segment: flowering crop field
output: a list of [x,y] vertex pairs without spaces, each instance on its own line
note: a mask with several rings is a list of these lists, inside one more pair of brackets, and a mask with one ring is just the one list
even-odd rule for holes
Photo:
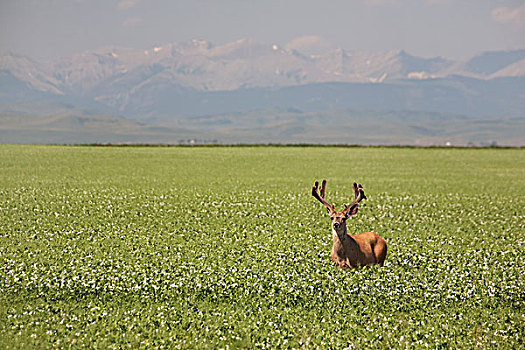
[[[0,348],[135,348],[139,347],[178,348],[505,348],[525,348],[525,149],[427,149],[399,148],[287,147],[90,147],[2,145],[0,153]],[[353,199],[352,181],[362,182],[368,201],[363,201],[358,214],[349,221],[350,232],[375,231],[388,242],[386,266],[348,270],[336,269],[329,258],[332,241],[326,209],[309,194],[314,180],[327,179],[327,199],[339,208]]]

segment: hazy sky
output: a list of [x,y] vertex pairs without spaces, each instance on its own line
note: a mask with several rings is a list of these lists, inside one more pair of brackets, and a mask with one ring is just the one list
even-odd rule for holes
[[217,45],[247,37],[263,43],[285,45],[295,38],[307,35],[316,35],[324,38],[336,46],[351,50],[380,51],[403,49],[412,54],[426,57],[439,56],[450,58],[465,58],[482,51],[525,48],[525,0],[255,0],[0,0],[0,49],[27,55],[36,59],[48,59],[112,45],[149,49],[155,45],[187,41],[194,38],[205,39]]

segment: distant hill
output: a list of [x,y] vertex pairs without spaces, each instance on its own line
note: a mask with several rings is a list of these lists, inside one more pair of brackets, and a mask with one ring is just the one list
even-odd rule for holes
[[523,132],[525,128],[525,118],[470,118],[458,115],[410,111],[390,112],[357,111],[349,110],[328,110],[316,112],[303,112],[292,108],[287,110],[279,109],[254,110],[249,112],[183,117],[173,120],[170,125],[158,126],[151,124],[144,124],[130,121],[123,118],[99,116],[2,114],[0,126],[0,139],[2,143],[62,144],[95,143],[183,144],[204,143],[234,144],[239,143],[284,143],[288,144],[307,143],[380,145],[441,145],[480,146],[497,145],[508,146],[523,145]]
[[[495,74],[504,70],[510,66],[525,59],[525,50],[515,50],[517,51],[503,52],[485,52],[466,61],[462,66],[464,71],[473,73],[478,75],[481,77],[491,77]],[[510,71],[508,76],[515,76],[523,73],[510,73]]]
[[[525,50],[489,52],[458,61],[441,58],[420,58],[399,50],[382,53],[368,53],[332,48],[312,38],[311,43],[296,42],[285,47],[242,40],[218,46],[202,40],[158,46],[144,50],[115,47],[108,47],[48,62],[37,62],[26,57],[11,53],[0,53],[0,129],[13,131],[1,134],[0,142],[19,142],[13,135],[26,129],[32,130],[33,140],[37,140],[43,124],[50,123],[53,116],[62,116],[59,123],[72,123],[60,132],[56,129],[46,129],[47,137],[56,131],[55,142],[92,142],[99,131],[108,142],[134,142],[139,139],[172,141],[181,138],[200,138],[247,142],[247,134],[254,140],[276,140],[268,130],[267,137],[258,137],[255,125],[242,135],[237,124],[258,113],[259,118],[274,118],[265,111],[295,111],[303,117],[293,123],[310,122],[309,116],[315,114],[320,126],[330,125],[342,115],[356,123],[347,112],[334,114],[333,111],[358,111],[361,116],[367,115],[367,126],[386,116],[398,115],[397,122],[403,123],[402,115],[441,116],[443,122],[459,122],[458,115],[475,129],[481,126],[473,121],[490,120],[498,131],[497,142],[504,143],[511,139],[517,144],[525,144],[525,137],[510,138],[503,131],[523,127],[519,121],[525,117]],[[333,142],[335,138],[328,135],[321,138],[308,134],[308,123],[290,134],[291,143],[297,141]],[[207,127],[199,120],[218,120],[225,117],[233,125],[231,134],[225,129],[213,129],[213,135],[206,134]],[[416,143],[417,133],[404,139],[399,127],[399,138],[383,141]],[[72,121],[98,117],[92,128]],[[18,131],[14,132],[13,123],[20,116]],[[486,142],[496,134],[486,133]],[[373,142],[371,133],[363,142]],[[27,122],[32,117],[40,123]],[[110,121],[114,128],[103,126]],[[483,137],[470,137],[480,142]]]
[[2,143],[45,144],[75,144],[98,143],[104,144],[113,143],[144,143],[148,144],[159,143],[175,144],[186,141],[187,137],[195,138],[196,133],[186,130],[144,125],[118,117],[87,115],[54,114],[50,115],[42,114],[23,114],[19,113],[13,114],[5,113],[1,115],[0,130],[0,139]]

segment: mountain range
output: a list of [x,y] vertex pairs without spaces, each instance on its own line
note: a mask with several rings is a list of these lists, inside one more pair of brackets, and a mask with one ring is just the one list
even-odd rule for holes
[[[317,39],[310,45],[303,40],[300,45],[263,44],[245,39],[223,45],[215,45],[203,40],[157,46],[144,50],[116,47],[108,47],[46,62],[38,62],[27,57],[7,52],[0,52],[0,142],[49,143],[122,142],[177,143],[185,139],[213,140],[219,142],[302,142],[389,144],[491,143],[524,145],[525,93],[525,50],[487,52],[462,60],[452,60],[440,57],[424,58],[413,56],[402,50],[380,53],[365,53],[320,45]],[[351,133],[349,129],[360,126],[368,130],[370,135]],[[465,129],[464,136],[456,135],[459,119]],[[329,132],[342,124],[349,132]],[[403,128],[416,121],[418,125],[409,133]],[[383,128],[385,119],[400,128]],[[433,130],[431,120],[445,123]],[[400,135],[391,134],[396,129]]]

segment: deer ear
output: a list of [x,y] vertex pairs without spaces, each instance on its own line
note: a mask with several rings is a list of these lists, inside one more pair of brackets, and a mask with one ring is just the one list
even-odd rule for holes
[[326,208],[327,212],[332,219],[333,215],[332,211],[328,208]]
[[348,218],[357,214],[358,210],[358,208],[359,204],[357,203],[355,204],[354,204],[350,207],[347,206],[344,211],[346,212],[346,218]]

